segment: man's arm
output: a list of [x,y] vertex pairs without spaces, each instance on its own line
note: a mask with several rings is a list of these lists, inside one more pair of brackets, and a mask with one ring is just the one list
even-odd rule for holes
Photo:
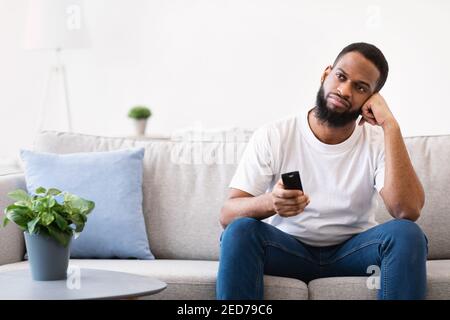
[[278,214],[283,217],[289,217],[294,216],[303,212],[305,207],[310,203],[309,197],[300,190],[289,190],[285,189],[281,179],[276,184],[272,191],[256,197],[248,193],[238,189],[230,188],[229,197],[222,208],[220,216],[220,223],[224,228],[234,220],[240,217],[249,217],[261,220],[265,219],[275,214]]
[[388,122],[383,125],[385,146],[385,181],[384,186],[380,193],[390,212],[394,217],[407,219],[415,221],[419,218],[421,210],[424,205],[425,199],[423,187],[416,174],[411,162],[397,121],[394,119]]
[[241,217],[250,217],[261,220],[269,217],[275,214],[271,194],[267,193],[256,197],[248,193],[238,189],[231,188],[229,192],[229,196],[221,209],[220,222],[223,228],[224,228],[235,219]]
[[388,210],[394,218],[401,218],[416,221],[419,217],[425,201],[424,191],[422,185],[417,176],[410,159],[398,123],[390,111],[385,101],[381,95],[377,93],[372,96],[365,104],[362,109],[363,120],[373,125],[380,125],[383,129],[384,133],[385,153],[385,175],[384,186],[380,192]]

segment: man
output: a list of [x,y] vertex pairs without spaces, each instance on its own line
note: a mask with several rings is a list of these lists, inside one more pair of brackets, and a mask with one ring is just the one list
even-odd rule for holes
[[[218,299],[260,299],[264,297],[263,274],[295,278],[308,282],[319,277],[348,276],[368,276],[368,271],[379,267],[381,288],[378,292],[378,299],[423,299],[426,293],[426,269],[427,239],[416,223],[424,204],[424,191],[411,163],[397,122],[380,92],[388,76],[388,64],[382,52],[375,46],[365,43],[354,43],[344,48],[333,63],[324,70],[314,108],[308,112],[260,128],[252,136],[230,185],[229,197],[221,211],[220,222],[225,229],[222,235],[220,262],[216,289]],[[379,226],[369,212],[373,197],[378,190],[389,212],[395,218]],[[299,171],[305,191],[285,189],[280,178],[281,173]]]

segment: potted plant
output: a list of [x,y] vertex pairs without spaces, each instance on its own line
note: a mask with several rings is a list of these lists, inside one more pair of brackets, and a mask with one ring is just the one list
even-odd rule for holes
[[135,106],[129,110],[128,115],[129,118],[134,119],[136,133],[141,136],[145,135],[146,125],[147,127],[148,118],[150,118],[152,114],[151,110],[145,106]]
[[11,221],[17,224],[20,229],[24,231],[25,240],[32,278],[36,280],[57,280],[66,279],[70,252],[70,245],[72,237],[76,238],[83,229],[87,220],[87,216],[94,208],[94,202],[54,188],[47,189],[40,187],[35,190],[35,195],[30,195],[20,188],[7,194],[9,197],[17,201],[5,208],[4,227]]

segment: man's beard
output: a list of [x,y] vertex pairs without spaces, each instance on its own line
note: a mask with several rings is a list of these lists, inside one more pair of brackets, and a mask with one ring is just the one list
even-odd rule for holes
[[332,110],[328,108],[326,99],[324,93],[323,84],[322,84],[317,94],[316,101],[316,107],[314,108],[314,112],[317,119],[321,122],[326,124],[331,127],[342,127],[356,120],[360,114],[359,108],[357,111],[351,111],[337,112]]

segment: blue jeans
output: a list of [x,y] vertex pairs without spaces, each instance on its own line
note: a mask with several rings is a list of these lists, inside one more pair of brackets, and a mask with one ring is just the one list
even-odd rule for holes
[[341,244],[324,247],[315,247],[304,244],[292,236],[268,224],[252,218],[239,218],[231,223],[224,231],[221,238],[220,262],[216,287],[217,299],[264,299],[263,274],[300,279],[307,283],[315,278],[346,276],[369,276],[378,268],[379,272],[378,299],[424,299],[426,294],[426,277],[427,239],[417,223],[404,219],[395,219],[376,226],[352,237]]

